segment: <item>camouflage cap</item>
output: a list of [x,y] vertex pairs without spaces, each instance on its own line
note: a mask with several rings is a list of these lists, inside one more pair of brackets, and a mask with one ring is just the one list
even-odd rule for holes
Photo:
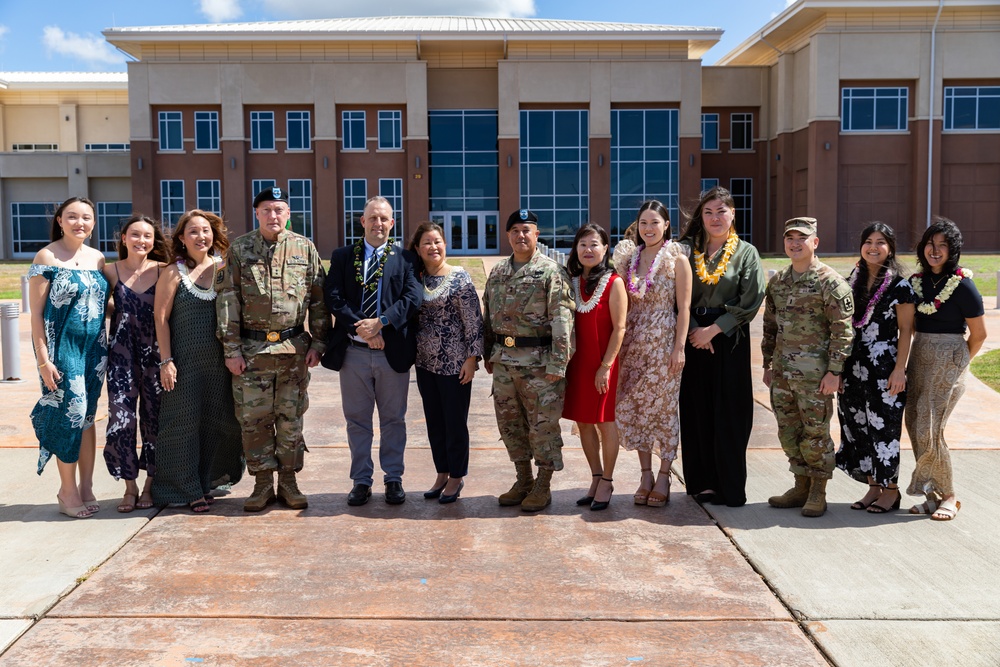
[[792,231],[797,231],[809,236],[817,234],[817,219],[809,217],[796,217],[786,221],[784,228],[785,235]]
[[537,225],[538,219],[534,213],[527,209],[520,209],[513,212],[509,217],[506,224],[506,231],[509,231],[516,224],[524,223]]

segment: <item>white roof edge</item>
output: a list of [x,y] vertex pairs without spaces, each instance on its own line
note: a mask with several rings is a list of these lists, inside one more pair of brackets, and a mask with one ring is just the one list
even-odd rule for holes
[[[753,47],[767,35],[793,15],[806,8],[817,9],[863,9],[867,10],[882,9],[937,9],[940,4],[939,0],[796,0],[744,41],[716,61],[714,65],[727,65]],[[996,0],[944,0],[944,6],[949,9],[960,7],[981,7],[996,6]]]
[[7,90],[81,90],[86,89],[95,90],[128,90],[128,76],[126,72],[39,72],[17,71],[15,72],[0,72],[0,88]]

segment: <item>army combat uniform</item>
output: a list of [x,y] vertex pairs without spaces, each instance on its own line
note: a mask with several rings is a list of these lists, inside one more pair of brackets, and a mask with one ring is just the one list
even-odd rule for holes
[[[498,426],[510,458],[518,467],[520,480],[525,463],[530,477],[530,462],[533,458],[540,471],[552,472],[563,469],[561,434],[559,420],[562,414],[574,308],[568,277],[562,267],[536,250],[531,259],[515,272],[509,257],[497,264],[488,278],[484,293],[484,355],[494,365],[493,396]],[[546,378],[546,374],[560,376],[556,383]]]
[[852,292],[846,281],[832,268],[813,258],[809,268],[796,279],[790,266],[778,272],[771,280],[766,289],[762,347],[764,368],[773,371],[770,391],[772,407],[777,421],[779,439],[794,474],[813,478],[830,479],[835,467],[834,443],[830,435],[830,421],[833,410],[833,396],[820,394],[819,384],[827,372],[840,374],[852,348],[854,330],[851,321],[854,309]]
[[[248,469],[251,473],[302,470],[305,445],[302,433],[302,417],[308,406],[307,388],[310,376],[304,360],[310,348],[323,355],[331,320],[323,298],[324,271],[316,248],[308,239],[288,230],[281,231],[275,243],[268,243],[257,229],[236,239],[229,249],[226,265],[216,276],[218,332],[226,358],[245,357],[246,370],[233,378],[233,391]],[[308,316],[309,332],[302,327]]]

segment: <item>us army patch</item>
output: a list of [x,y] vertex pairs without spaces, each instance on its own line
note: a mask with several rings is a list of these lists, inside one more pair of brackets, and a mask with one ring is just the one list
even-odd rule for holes
[[852,293],[848,293],[842,300],[843,305],[845,312],[854,310],[853,295]]

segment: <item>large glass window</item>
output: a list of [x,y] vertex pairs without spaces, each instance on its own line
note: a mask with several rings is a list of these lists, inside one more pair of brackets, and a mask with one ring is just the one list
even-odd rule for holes
[[396,110],[380,111],[378,113],[378,148],[383,150],[388,149],[402,149],[401,134],[401,111]]
[[218,112],[212,111],[202,111],[194,113],[195,121],[195,146],[196,150],[209,150],[214,151],[219,149],[219,133]]
[[589,115],[587,110],[521,110],[520,115],[520,180],[521,206],[534,212],[539,220],[540,241],[552,247],[569,249],[577,229],[589,219]]
[[344,179],[344,217],[345,243],[353,243],[364,236],[364,231],[360,221],[367,198],[367,179]]
[[734,151],[743,150],[753,150],[753,113],[732,113],[730,118],[731,122],[730,145],[730,150]]
[[709,190],[719,185],[719,178],[701,178],[700,190],[701,192],[700,196],[702,196]]
[[309,150],[311,147],[311,115],[309,111],[288,111],[286,117],[287,150]]
[[313,215],[312,192],[312,179],[289,179],[288,184],[289,205],[291,213],[290,221],[292,231],[311,239],[313,235]]
[[701,116],[701,124],[702,136],[701,149],[705,151],[715,151],[719,150],[719,113],[703,113]]
[[407,239],[404,226],[403,198],[402,193],[403,183],[402,179],[387,178],[385,179],[379,179],[379,195],[387,199],[393,210],[393,217],[395,221],[392,234],[395,238],[399,239],[405,243]]
[[429,112],[429,151],[430,211],[497,211],[499,207],[498,182],[498,123],[496,110],[437,110]]
[[753,180],[749,178],[732,178],[730,182],[730,189],[735,205],[735,228],[740,238],[749,242],[752,234],[752,192]]
[[85,152],[124,152],[130,150],[130,143],[87,143],[85,146]]
[[222,212],[221,205],[221,180],[198,180],[196,184],[197,200],[196,207],[201,210],[213,213],[221,216]]
[[172,228],[178,221],[185,210],[184,195],[184,180],[160,180],[161,192],[161,219],[165,227]]
[[251,121],[251,150],[275,150],[274,116],[274,113],[270,111],[251,111],[250,115]]
[[97,202],[97,249],[106,254],[116,253],[120,229],[125,220],[132,214],[132,202]]
[[1000,130],[1000,87],[992,86],[990,87],[945,87],[945,109],[944,130]]
[[30,257],[50,242],[51,219],[59,204],[55,203],[33,202],[11,202],[13,252],[15,257]]
[[183,150],[182,115],[181,111],[166,111],[158,113],[159,121],[159,150],[164,151],[178,151]]
[[669,209],[673,229],[677,230],[679,174],[678,167],[678,109],[612,109],[611,170],[611,234],[613,241],[618,241],[628,227],[635,219],[639,206],[648,199],[658,199]]
[[866,88],[856,88],[844,87],[842,91],[842,131],[907,131],[908,97],[908,89],[904,87]]
[[342,111],[342,141],[344,150],[362,150],[366,149],[365,111]]

